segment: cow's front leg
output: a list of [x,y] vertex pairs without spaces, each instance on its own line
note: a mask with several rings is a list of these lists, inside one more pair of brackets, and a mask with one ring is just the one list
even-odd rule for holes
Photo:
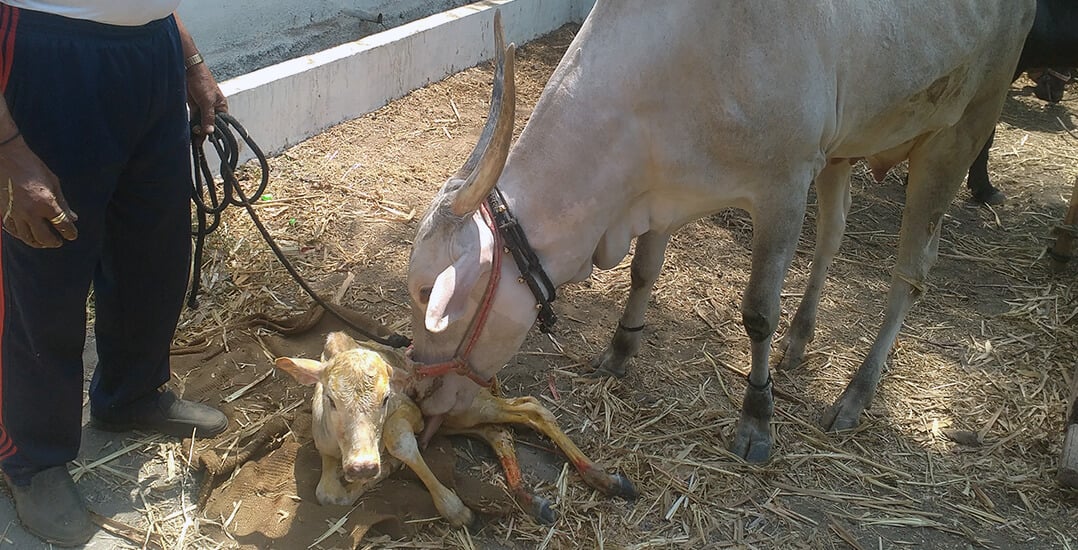
[[435,506],[444,518],[456,527],[470,525],[474,519],[473,514],[454,492],[442,484],[433,473],[422,457],[414,434],[421,430],[423,425],[422,416],[418,408],[410,403],[403,403],[386,421],[383,433],[387,451],[409,467],[426,486],[432,497]]
[[628,361],[639,352],[646,310],[652,290],[662,268],[666,247],[669,241],[669,234],[648,231],[638,237],[634,256],[631,265],[631,288],[625,308],[611,342],[601,356],[591,362],[597,373],[620,377],[626,376]]
[[817,230],[814,256],[809,280],[799,306],[780,345],[783,354],[778,369],[791,369],[801,364],[807,344],[813,340],[818,308],[822,290],[826,280],[828,269],[840,247],[846,224],[846,217],[851,203],[849,181],[851,165],[847,159],[836,159],[836,163],[828,165],[816,179],[817,209]]
[[773,441],[770,424],[774,408],[768,360],[773,334],[777,326],[780,313],[780,297],[783,280],[794,253],[804,216],[807,189],[774,197],[774,203],[758,205],[753,217],[752,261],[750,279],[744,295],[742,307],[743,325],[750,339],[751,365],[745,396],[731,451],[749,462],[764,462],[769,458]]

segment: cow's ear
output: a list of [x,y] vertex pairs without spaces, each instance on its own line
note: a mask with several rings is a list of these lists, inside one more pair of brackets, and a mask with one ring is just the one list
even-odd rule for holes
[[291,375],[296,381],[302,385],[312,385],[320,381],[321,374],[325,367],[324,363],[310,359],[281,357],[275,360],[275,366]]
[[425,316],[425,326],[428,331],[434,333],[440,333],[446,330],[450,324],[458,319],[463,315],[467,299],[470,293],[479,277],[479,266],[474,262],[468,262],[462,259],[447,268],[440,273],[432,289]]
[[470,239],[473,247],[461,254],[457,260],[438,275],[432,288],[425,314],[425,328],[432,333],[441,333],[465,313],[468,298],[473,291],[482,274],[490,269],[493,251],[493,236],[490,229],[486,226],[481,214],[476,211],[472,218],[478,232],[478,239]]

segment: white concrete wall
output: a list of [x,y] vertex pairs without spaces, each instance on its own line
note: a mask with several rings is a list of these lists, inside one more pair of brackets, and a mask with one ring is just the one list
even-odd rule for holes
[[493,51],[493,10],[501,9],[507,40],[521,44],[557,29],[568,22],[577,21],[592,6],[593,0],[485,0],[426,18],[342,45],[255,71],[224,82],[221,87],[229,98],[230,112],[240,120],[267,154],[273,154],[341,122],[355,118],[380,107],[418,88],[491,58]]
[[[466,4],[470,0],[231,0],[227,2],[212,0],[182,0],[178,11],[210,66],[220,79],[226,79],[299,56],[309,54]],[[383,17],[383,25],[373,22],[380,13]]]

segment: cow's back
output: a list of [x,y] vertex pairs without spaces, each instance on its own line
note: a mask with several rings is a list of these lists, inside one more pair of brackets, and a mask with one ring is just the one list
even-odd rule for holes
[[1024,38],[1034,17],[1034,0],[913,0],[879,1],[848,0],[789,2],[774,0],[740,2],[704,0],[658,3],[642,0],[599,0],[591,18],[605,24],[582,28],[587,47],[577,53],[581,85],[600,84],[603,90],[575,90],[575,94],[600,93],[606,102],[622,103],[616,111],[645,112],[661,108],[680,136],[710,135],[724,142],[720,148],[727,155],[732,141],[750,146],[743,153],[757,155],[759,145],[822,151],[828,156],[861,157],[890,148],[932,129],[952,125],[985,87],[1005,87],[1009,82]]

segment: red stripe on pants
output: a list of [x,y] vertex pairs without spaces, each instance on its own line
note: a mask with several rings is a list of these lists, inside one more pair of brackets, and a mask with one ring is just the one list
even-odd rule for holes
[[[14,55],[14,46],[19,10],[3,4],[0,8],[0,93],[6,91],[11,72]],[[4,331],[5,312],[3,274],[3,266],[0,262],[0,461],[12,456],[17,450],[17,448],[4,429],[3,388],[3,350],[2,346]],[[0,250],[0,258],[2,258],[2,250]]]

